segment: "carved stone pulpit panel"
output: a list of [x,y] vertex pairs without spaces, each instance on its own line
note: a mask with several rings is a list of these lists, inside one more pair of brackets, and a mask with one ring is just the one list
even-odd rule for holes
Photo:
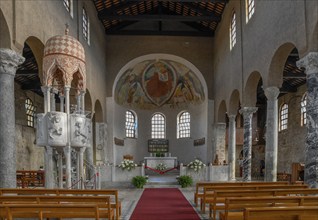
[[48,140],[48,146],[58,147],[62,147],[66,146],[67,140],[67,114],[62,112],[48,112],[46,115],[47,122]]
[[37,115],[37,126],[36,139],[37,145],[41,146],[45,146],[60,147],[66,146],[67,140],[67,114],[62,112],[49,112],[45,114],[42,113]]
[[92,137],[92,124],[91,119],[85,117],[85,115],[77,114],[72,114],[70,115],[71,129],[71,146],[74,147],[91,147]]

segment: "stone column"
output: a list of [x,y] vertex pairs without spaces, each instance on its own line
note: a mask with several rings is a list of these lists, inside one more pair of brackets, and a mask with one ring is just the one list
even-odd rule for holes
[[60,111],[63,112],[64,112],[64,96],[62,95],[58,96],[60,97]]
[[66,178],[66,188],[70,188],[72,184],[71,181],[71,155],[70,136],[70,93],[70,88],[69,86],[65,86],[64,90],[65,94],[65,107],[68,118],[67,127],[68,125],[68,137],[67,146],[64,147],[64,151],[66,166],[65,174]]
[[85,114],[85,93],[86,92],[82,91],[80,93],[81,100],[81,104],[80,109],[81,107],[82,114]]
[[236,120],[236,115],[228,115],[229,119],[229,123],[228,142],[228,155],[229,173],[229,180],[231,181],[235,181],[235,172],[236,154],[236,125],[235,118]]
[[217,154],[218,155],[219,163],[223,164],[223,160],[225,160],[225,144],[226,128],[226,124],[224,123],[217,123],[216,126],[216,137],[215,135],[216,145],[215,154],[213,160],[213,162],[215,158]]
[[14,85],[14,79],[18,65],[22,64],[25,59],[14,51],[9,49],[0,48],[0,188],[16,188],[16,157],[15,134],[15,108]]
[[81,182],[80,188],[83,189],[84,189],[84,157],[85,147],[81,147],[79,151],[79,172],[78,170],[79,174],[78,172],[79,176],[78,174],[80,181],[81,179],[80,184]]
[[267,107],[266,126],[266,130],[265,165],[265,181],[269,182],[273,182],[277,181],[277,166],[278,144],[278,96],[280,92],[278,87],[269,87],[265,89],[265,94],[267,98]]
[[63,188],[63,165],[62,152],[58,152],[58,168],[59,182],[58,184],[59,188]]
[[[53,160],[52,155],[53,157],[53,151],[51,147],[49,146],[45,146],[44,158],[45,180],[45,187],[48,188],[54,188],[53,165]],[[51,95],[50,90],[51,92],[51,87],[47,86],[42,86],[41,89],[44,95],[44,113],[50,112],[51,110]]]
[[257,111],[257,107],[244,107],[238,112],[243,115],[244,125],[244,134],[243,153],[243,181],[251,181],[251,165],[252,145],[252,115]]
[[77,103],[77,107],[76,111],[77,113],[81,113],[81,96],[78,94],[76,97]]
[[306,183],[312,188],[318,188],[318,106],[318,52],[310,52],[303,58],[296,63],[299,68],[305,68],[305,72],[307,76],[307,104],[306,108],[307,116],[307,135],[305,153],[305,173],[304,178]]

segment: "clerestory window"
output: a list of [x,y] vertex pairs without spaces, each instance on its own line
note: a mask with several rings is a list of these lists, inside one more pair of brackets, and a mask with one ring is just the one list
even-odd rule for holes
[[177,138],[189,138],[190,136],[190,113],[188,112],[182,112],[177,118]]
[[230,26],[230,49],[233,50],[231,49],[235,46],[236,42],[236,16],[235,12],[233,12]]
[[166,123],[164,115],[160,113],[157,113],[153,115],[151,121],[151,138],[156,139],[164,139],[166,136]]
[[288,126],[288,106],[285,102],[281,107],[280,112],[279,128],[279,131],[286,130]]
[[33,104],[33,103],[29,98],[25,100],[25,107],[27,119],[27,125],[30,127],[34,127],[34,123],[36,108]]
[[136,115],[131,111],[126,111],[126,118],[125,127],[126,133],[126,137],[131,138],[136,138],[137,124]]
[[305,93],[302,98],[301,103],[301,126],[303,126],[307,124],[307,117],[306,119],[307,115],[306,113],[307,97],[307,93]]

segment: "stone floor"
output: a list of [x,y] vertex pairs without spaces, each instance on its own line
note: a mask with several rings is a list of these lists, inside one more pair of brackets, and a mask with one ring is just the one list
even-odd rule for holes
[[[112,187],[119,189],[119,198],[122,202],[122,215],[121,220],[129,220],[130,217],[144,189],[137,189],[130,185],[124,184],[117,184]],[[176,180],[176,176],[170,175],[166,175],[162,176],[150,175],[148,181],[144,188],[161,188],[165,187],[174,188],[179,188],[183,194],[192,206],[194,206],[194,196],[195,186],[190,187],[186,188],[182,188],[177,184]],[[207,214],[200,214],[199,208],[194,207],[201,219],[209,219]],[[139,219],[142,220],[148,220],[146,219]]]

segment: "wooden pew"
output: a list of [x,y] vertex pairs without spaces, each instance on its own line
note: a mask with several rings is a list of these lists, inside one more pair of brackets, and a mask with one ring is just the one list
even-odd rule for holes
[[118,190],[114,189],[110,189],[92,190],[88,190],[66,189],[59,189],[58,191],[58,195],[110,195],[114,197],[114,201],[111,203],[111,207],[116,209],[116,218],[117,220],[120,218],[121,214],[121,202],[119,201],[118,194]]
[[11,204],[90,204],[97,205],[99,209],[99,213],[103,211],[103,216],[107,216],[107,212],[108,214],[108,219],[114,219],[114,212],[112,208],[111,209],[110,197],[108,196],[45,196],[41,195],[35,196],[14,196],[10,195],[12,196],[0,196],[0,204],[6,205]]
[[111,203],[111,207],[116,209],[116,218],[117,220],[120,218],[121,214],[121,202],[119,201],[118,194],[118,190],[114,189],[92,190],[87,189],[83,190],[79,189],[39,189],[17,188],[3,188],[1,189],[0,190],[0,195],[75,195],[79,196],[82,195],[99,195],[108,196],[108,195],[113,197],[113,201]]
[[243,214],[244,208],[257,207],[270,207],[277,206],[281,207],[288,206],[318,206],[318,196],[287,196],[285,197],[232,197],[226,198],[225,203],[224,211],[219,212],[219,220],[243,220]]
[[0,209],[5,208],[6,210],[6,218],[9,220],[16,218],[37,218],[41,220],[45,218],[94,218],[98,220],[101,218],[108,218],[108,212],[106,216],[103,212],[98,212],[98,206],[93,204],[6,204],[4,205],[0,205]]
[[216,219],[216,210],[223,210],[224,208],[225,199],[228,197],[258,197],[279,196],[301,195],[317,195],[318,193],[318,189],[263,189],[259,190],[218,190],[214,191],[213,196],[209,198],[205,201],[209,204],[209,208],[210,212],[213,211],[213,219]]
[[203,197],[203,188],[209,186],[234,186],[253,185],[289,185],[289,182],[285,181],[280,181],[282,182],[197,182],[196,185],[196,190],[194,194],[194,202],[197,207],[198,203],[198,199]]
[[308,187],[308,185],[278,185],[272,184],[274,185],[253,185],[233,186],[227,186],[223,187],[219,186],[212,187],[208,186],[204,187],[203,192],[203,196],[201,199],[200,207],[202,212],[205,213],[205,205],[210,198],[213,197],[213,192],[216,190],[256,190],[275,189],[307,189]]
[[301,220],[318,220],[318,206],[294,206],[290,207],[264,207],[250,208],[246,208],[244,211],[244,220],[274,220],[272,219],[279,220],[296,220],[294,219]]

